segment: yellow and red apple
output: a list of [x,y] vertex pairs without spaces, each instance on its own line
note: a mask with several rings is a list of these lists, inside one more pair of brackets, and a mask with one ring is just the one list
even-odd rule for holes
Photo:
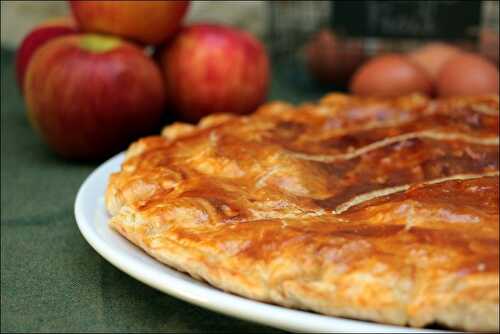
[[134,139],[155,130],[159,127],[165,100],[165,90],[160,69],[144,52],[141,48],[115,37],[89,34],[62,36],[52,40],[41,46],[33,56],[27,70],[24,88],[29,117],[33,126],[37,129],[46,142],[59,154],[68,158],[91,159],[103,158],[124,148]]
[[175,38],[162,52],[160,57],[165,77],[167,100],[178,116],[189,121],[196,121],[207,114],[222,112],[226,113],[245,114],[254,111],[266,98],[269,80],[269,61],[263,45],[249,33],[225,26],[210,24],[197,24],[182,28]]
[[16,76],[19,87],[22,92],[26,69],[35,51],[42,45],[54,38],[65,35],[78,33],[78,28],[75,21],[70,17],[62,17],[58,18],[54,18],[44,22],[33,29],[23,40],[16,54]]
[[189,6],[189,1],[70,1],[72,12],[83,31],[111,34],[134,40],[146,44],[159,44],[165,41],[176,32]]

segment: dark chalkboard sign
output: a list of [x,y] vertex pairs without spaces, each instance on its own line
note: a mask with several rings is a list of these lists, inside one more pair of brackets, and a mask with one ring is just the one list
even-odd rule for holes
[[481,11],[481,1],[332,1],[332,13],[331,17],[333,27],[337,32],[352,36],[359,37],[439,39],[472,39],[477,38]]

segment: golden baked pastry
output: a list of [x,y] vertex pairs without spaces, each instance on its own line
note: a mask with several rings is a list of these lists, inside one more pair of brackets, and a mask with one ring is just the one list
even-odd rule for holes
[[360,98],[331,93],[316,104],[306,104],[296,107],[280,102],[267,104],[249,116],[214,115],[203,119],[197,126],[177,123],[166,127],[161,136],[143,138],[130,146],[120,172],[111,175],[106,195],[106,204],[111,216],[110,225],[129,240],[160,261],[226,291],[261,301],[332,315],[399,325],[420,327],[436,323],[452,328],[470,330],[499,330],[498,220],[499,182],[499,108],[498,96],[433,100],[416,95],[389,100]]

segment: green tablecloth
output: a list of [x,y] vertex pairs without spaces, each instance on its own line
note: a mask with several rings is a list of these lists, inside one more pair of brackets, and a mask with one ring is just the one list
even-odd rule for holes
[[[86,242],[78,230],[73,213],[74,200],[79,186],[97,164],[74,163],[60,159],[50,152],[31,129],[26,118],[24,103],[18,92],[14,78],[13,53],[2,49],[1,56],[1,332],[26,331],[46,332],[129,331],[195,332],[216,331],[226,331],[271,332],[276,330],[221,315],[173,298],[139,282],[118,270],[102,258]],[[280,72],[280,66],[276,66],[270,97],[296,102],[321,96],[322,92],[309,85],[304,79],[290,78],[295,72]]]

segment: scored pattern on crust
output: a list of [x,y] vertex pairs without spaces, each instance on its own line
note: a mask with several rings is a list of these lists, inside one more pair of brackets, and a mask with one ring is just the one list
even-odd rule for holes
[[498,97],[492,96],[432,100],[416,95],[392,99],[361,98],[332,93],[318,103],[295,106],[280,102],[267,103],[250,116],[220,114],[206,117],[197,125],[175,123],[165,128],[161,136],[145,137],[130,146],[121,171],[112,175],[106,193],[106,205],[111,215],[110,225],[129,240],[160,261],[226,291],[263,301],[327,314],[401,325],[424,326],[436,322],[452,328],[472,330],[498,330],[498,186],[499,182],[498,133]]
[[[383,197],[400,192],[408,191],[414,184],[406,184],[404,185],[382,189],[371,192],[358,195],[350,200],[339,205],[332,211],[335,214],[340,214],[345,211],[354,206],[359,205],[377,198]],[[500,172],[495,171],[487,173],[479,174],[461,174],[435,179],[418,184],[418,187],[424,187],[428,185],[432,185],[449,181],[464,180],[469,180],[481,178],[485,177],[498,176]]]
[[426,138],[435,140],[450,141],[455,140],[473,144],[497,146],[499,145],[499,137],[478,138],[461,133],[446,133],[434,131],[420,131],[422,132],[409,133],[384,139],[370,144],[345,154],[331,156],[319,155],[310,155],[292,152],[289,153],[301,159],[324,162],[333,162],[339,160],[346,160],[354,158],[374,150],[397,143],[401,143],[410,139],[419,138]]

